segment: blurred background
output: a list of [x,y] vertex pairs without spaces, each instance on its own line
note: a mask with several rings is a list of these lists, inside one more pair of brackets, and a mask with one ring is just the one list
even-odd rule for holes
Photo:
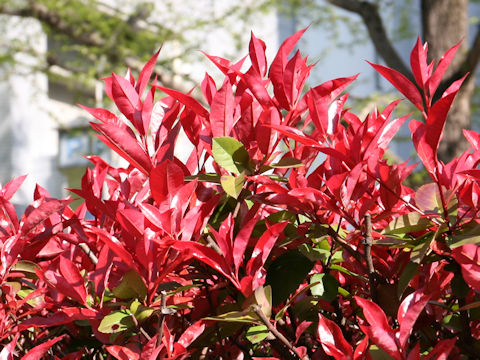
[[[221,75],[200,51],[236,61],[246,55],[251,31],[267,43],[267,59],[271,62],[281,42],[298,30],[310,26],[297,48],[312,62],[317,62],[307,85],[314,86],[330,79],[361,74],[351,89],[350,105],[362,118],[377,105],[381,108],[399,95],[371,69],[365,60],[385,64],[412,78],[409,68],[409,55],[418,35],[429,43],[431,57],[437,59],[451,46],[463,39],[460,51],[440,88],[444,90],[455,80],[466,74],[470,74],[451,114],[440,152],[441,158],[446,162],[465,148],[460,129],[478,124],[478,115],[474,115],[479,102],[476,87],[476,70],[480,55],[479,21],[480,7],[476,1],[456,0],[241,0],[0,0],[0,157],[0,183],[4,184],[14,177],[28,173],[27,181],[14,198],[20,213],[31,201],[35,183],[43,186],[55,197],[67,196],[66,187],[78,187],[87,162],[81,155],[97,154],[112,162],[119,161],[97,139],[89,127],[90,116],[78,107],[78,103],[93,107],[111,106],[103,93],[103,82],[98,80],[115,72],[124,75],[129,67],[136,77],[143,64],[157,50],[162,47],[156,72],[162,85],[187,92],[201,82],[207,70],[215,79]],[[411,146],[401,140],[410,137],[406,125],[391,150],[392,159],[405,160],[413,155]],[[405,103],[400,110],[408,112],[413,111]]]

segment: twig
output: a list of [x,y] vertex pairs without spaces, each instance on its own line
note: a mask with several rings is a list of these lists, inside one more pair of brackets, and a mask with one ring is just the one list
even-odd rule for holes
[[328,235],[330,235],[336,243],[337,243],[352,256],[353,256],[358,263],[363,269],[367,273],[367,269],[364,264],[361,255],[355,250],[334,231],[333,229],[329,228],[328,231]]
[[80,243],[79,246],[85,253],[90,259],[93,264],[96,265],[97,265],[98,261],[98,259],[86,243]]
[[365,249],[364,254],[367,266],[368,274],[370,289],[370,293],[373,301],[376,302],[376,297],[375,271],[372,258],[371,252],[371,248],[373,243],[372,232],[372,228],[371,215],[367,213],[364,218],[365,220],[366,231],[364,241],[364,245]]
[[206,238],[208,244],[206,245],[216,251],[218,254],[223,256],[223,254],[220,248],[216,242],[214,240],[211,235],[207,235]]
[[294,347],[285,336],[281,333],[271,324],[269,319],[265,315],[259,305],[253,305],[252,308],[262,322],[267,328],[282,344],[288,348],[289,352],[285,353],[285,355],[292,359],[298,359],[307,360],[307,358],[302,359]]
[[165,290],[160,292],[161,298],[161,310],[158,323],[159,325],[158,333],[158,337],[156,343],[156,347],[159,347],[161,344],[163,336],[163,330],[165,319],[166,299],[166,294]]

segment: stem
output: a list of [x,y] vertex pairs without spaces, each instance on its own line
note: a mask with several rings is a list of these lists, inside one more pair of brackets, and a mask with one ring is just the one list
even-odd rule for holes
[[98,259],[86,243],[81,243],[78,245],[90,259],[93,264],[96,265],[97,265],[98,261]]
[[365,252],[364,254],[367,265],[368,274],[370,289],[371,297],[374,302],[376,302],[377,294],[376,295],[375,272],[371,252],[371,248],[373,243],[372,232],[372,228],[371,215],[366,213],[365,218],[366,231],[364,240]]
[[352,256],[353,256],[366,273],[368,273],[368,271],[363,262],[363,260],[360,254],[355,250],[336,233],[333,229],[329,228],[328,233],[334,240],[336,242]]
[[290,350],[283,354],[289,359],[297,359],[308,360],[306,359],[302,359],[295,348],[283,334],[282,334],[271,324],[269,319],[265,315],[261,309],[260,305],[253,305],[252,308],[257,315],[261,321],[275,337],[285,346]]
[[160,312],[158,324],[159,328],[158,333],[158,337],[156,343],[156,347],[158,347],[161,345],[163,336],[163,329],[165,321],[165,314],[164,314],[166,307],[166,294],[165,290],[160,292],[161,296],[161,312]]

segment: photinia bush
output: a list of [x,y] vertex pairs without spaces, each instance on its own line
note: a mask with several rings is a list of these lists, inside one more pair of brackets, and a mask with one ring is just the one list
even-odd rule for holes
[[[129,164],[124,168],[114,167],[94,155],[79,188],[71,191],[85,201],[74,211],[68,199],[54,199],[38,185],[32,203],[19,220],[10,199],[25,178],[14,179],[0,190],[1,301],[0,308],[0,359],[177,359],[400,359],[476,359],[480,350],[480,189],[480,133],[463,130],[472,148],[446,165],[436,158],[446,118],[463,79],[452,84],[442,95],[435,92],[459,45],[449,50],[436,64],[427,62],[427,47],[418,40],[410,57],[415,84],[396,71],[380,65],[370,64],[419,109],[423,121],[409,120],[414,147],[431,180],[415,190],[403,184],[417,164],[390,164],[384,156],[392,138],[409,116],[394,116],[399,100],[360,119],[346,105],[346,88],[357,76],[332,80],[307,90],[304,86],[312,68],[298,51],[290,56],[304,30],[285,40],[271,64],[266,63],[265,44],[252,34],[248,56],[235,64],[224,58],[206,55],[225,76],[219,85],[207,74],[201,84],[202,102],[185,93],[163,87],[151,79],[158,53],[143,68],[138,77],[113,75],[104,79],[107,94],[119,110],[115,114],[106,109],[82,107],[98,120],[91,123],[101,140]],[[180,149],[179,134],[184,133],[191,144]]]

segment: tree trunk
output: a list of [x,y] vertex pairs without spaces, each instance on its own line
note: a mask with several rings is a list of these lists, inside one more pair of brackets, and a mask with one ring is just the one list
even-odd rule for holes
[[[457,79],[462,71],[461,67],[464,63],[468,48],[468,0],[422,0],[421,4],[423,33],[423,39],[429,44],[429,62],[433,59],[439,60],[444,52],[463,39],[462,44],[445,76],[446,82],[439,87],[439,91],[445,90],[451,82]],[[468,143],[463,136],[462,129],[470,127],[471,117],[471,102],[475,87],[474,77],[470,76],[464,83],[449,113],[445,127],[444,136],[439,148],[438,155],[441,160],[445,162],[462,153],[468,148]]]

